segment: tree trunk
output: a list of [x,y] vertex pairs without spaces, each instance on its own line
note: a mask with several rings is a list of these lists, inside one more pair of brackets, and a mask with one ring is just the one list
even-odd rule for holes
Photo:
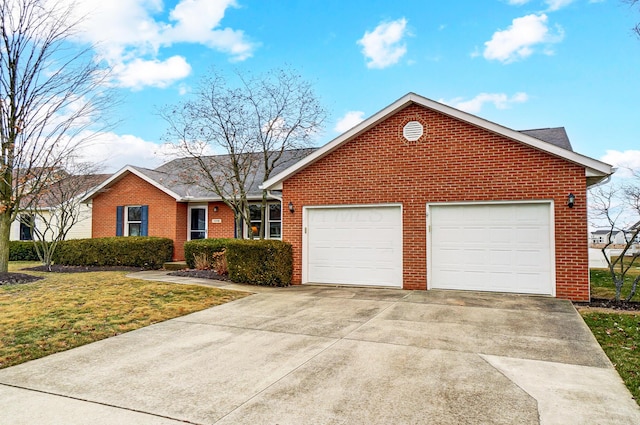
[[7,212],[0,214],[0,272],[8,272],[9,252],[9,244],[11,224],[11,214]]

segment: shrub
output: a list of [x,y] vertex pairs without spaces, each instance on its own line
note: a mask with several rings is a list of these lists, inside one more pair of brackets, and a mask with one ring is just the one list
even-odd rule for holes
[[225,250],[218,252],[213,254],[213,267],[217,274],[222,276],[228,274],[228,263],[227,263]]
[[185,259],[189,268],[197,268],[195,257],[198,255],[204,255],[209,259],[214,258],[214,254],[223,251],[228,243],[233,241],[236,239],[220,238],[218,239],[202,239],[189,241],[184,244]]
[[9,261],[38,261],[40,260],[37,254],[33,241],[9,241]]
[[194,254],[194,268],[197,270],[209,270],[211,267],[211,260],[207,254],[205,253]]
[[290,244],[275,240],[233,240],[227,243],[225,252],[228,265],[230,279],[234,282],[238,282],[266,286],[287,286],[291,284],[292,268],[292,249]]
[[64,265],[87,266],[128,266],[152,269],[161,268],[164,263],[171,260],[173,249],[173,241],[167,238],[149,237],[109,237],[101,238],[69,240],[60,242],[54,254],[54,263]]

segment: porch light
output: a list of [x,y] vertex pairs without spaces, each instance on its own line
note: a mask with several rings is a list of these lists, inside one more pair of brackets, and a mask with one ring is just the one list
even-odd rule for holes
[[288,208],[291,213],[295,213],[293,212],[295,211],[293,203],[290,201],[288,204]]
[[569,193],[567,200],[567,204],[569,208],[573,208],[573,207],[575,203],[575,196],[573,193]]

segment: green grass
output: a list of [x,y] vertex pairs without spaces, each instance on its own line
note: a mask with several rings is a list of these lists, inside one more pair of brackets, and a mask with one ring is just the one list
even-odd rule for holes
[[[591,294],[592,298],[596,298],[613,299],[615,295],[615,288],[608,270],[604,269],[590,269],[591,283]],[[632,280],[640,274],[640,269],[634,268],[629,271],[625,277],[625,283],[622,288],[621,299],[626,299],[626,298],[630,292]],[[632,300],[634,301],[640,302],[640,287]]]
[[42,280],[26,284],[0,286],[0,368],[4,368],[136,329],[244,297],[247,293],[198,286],[146,281],[126,278],[124,272],[97,272],[69,274],[26,272],[19,269],[36,263],[17,262],[10,264],[10,270],[46,277]]
[[[581,309],[580,313],[627,386],[640,406],[640,312],[619,312],[599,310]],[[590,273],[591,279],[591,298],[613,299],[615,295],[615,287],[607,269],[591,269]],[[621,298],[625,299],[629,294],[632,280],[640,273],[640,269],[634,267],[626,276]],[[637,293],[632,299],[632,301],[640,302],[640,294]]]
[[616,313],[595,312],[583,311],[582,315],[585,321],[631,392],[636,401],[640,406],[640,313],[631,314],[627,313],[620,314]]

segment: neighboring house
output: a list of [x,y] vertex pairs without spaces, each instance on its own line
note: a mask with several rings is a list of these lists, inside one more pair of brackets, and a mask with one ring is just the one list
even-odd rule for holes
[[[84,201],[93,203],[92,237],[125,236],[154,236],[170,238],[174,241],[173,260],[184,260],[184,243],[189,240],[207,238],[236,237],[239,233],[246,238],[250,224],[254,234],[258,234],[260,223],[260,206],[263,192],[259,187],[263,170],[258,168],[251,177],[247,189],[250,205],[251,223],[247,223],[242,229],[236,229],[233,211],[224,203],[218,195],[208,188],[207,179],[203,179],[198,171],[197,159],[181,157],[152,170],[140,167],[127,166],[117,172],[86,196]],[[281,203],[277,197],[269,196],[265,227],[266,238],[281,239]],[[275,170],[276,174],[315,150],[313,149],[301,149],[285,152],[280,165]],[[222,173],[212,168],[211,173],[223,179]],[[219,162],[226,156],[217,156],[215,161]]]
[[409,93],[292,166],[264,182],[262,187],[283,200],[284,210],[282,220],[282,239],[292,244],[294,260],[293,283],[382,286],[409,289],[453,289],[541,294],[576,300],[589,300],[589,282],[587,234],[587,188],[613,173],[610,165],[573,152],[563,128],[518,132],[415,94]]
[[[618,230],[614,230],[612,233],[610,229],[599,229],[591,232],[590,237],[590,242],[594,244],[604,244],[608,243],[615,244],[625,244],[625,232]],[[609,241],[611,233],[611,243]]]
[[[49,193],[41,196],[34,210],[25,210],[20,212],[17,219],[12,223],[10,234],[10,240],[17,240],[26,241],[34,239],[34,228],[43,232],[47,226],[57,227],[61,207],[60,202],[69,200],[70,193],[83,198],[87,193],[110,177],[110,174],[70,175],[65,174],[46,188]],[[70,205],[77,209],[78,219],[76,223],[68,229],[65,239],[91,238],[91,203],[80,203],[78,199],[68,202],[67,208]],[[47,231],[46,236],[49,241],[54,234]]]

